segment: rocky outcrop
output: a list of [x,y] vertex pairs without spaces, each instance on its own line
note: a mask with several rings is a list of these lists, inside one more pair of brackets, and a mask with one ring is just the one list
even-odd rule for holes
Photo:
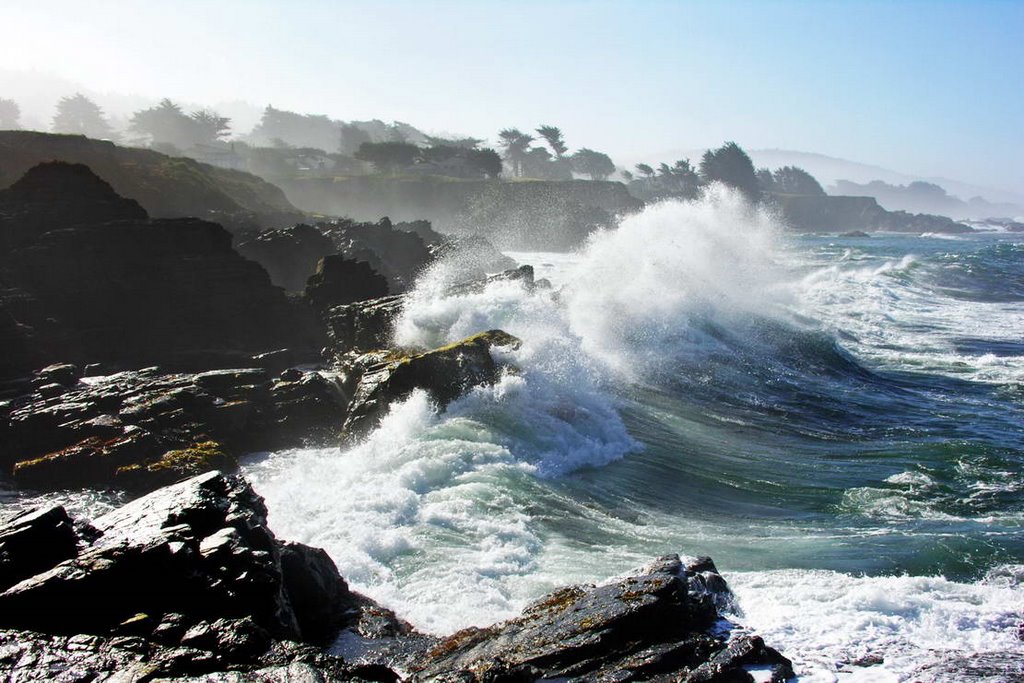
[[[0,525],[0,672],[11,680],[108,680],[116,672],[119,680],[272,681],[397,681],[396,665],[418,681],[633,681],[717,683],[752,680],[745,670],[755,667],[780,683],[793,675],[788,659],[723,618],[725,611],[735,611],[732,593],[708,557],[683,562],[676,556],[664,557],[630,575],[600,585],[568,586],[535,601],[517,618],[483,629],[471,628],[442,639],[419,634],[385,608],[350,590],[326,552],[305,545],[278,541],[267,526],[264,503],[243,479],[211,472],[149,494],[90,522],[72,520],[59,506],[24,514]],[[344,631],[339,652],[354,647],[362,664],[358,666],[318,649]],[[32,551],[40,543],[54,546],[42,554]]]
[[410,288],[419,274],[432,263],[434,256],[419,234],[396,228],[386,216],[376,223],[363,223],[345,219],[319,224],[319,228],[330,238],[337,252],[351,259],[367,262],[377,272],[385,276],[392,292],[403,292]]
[[406,397],[417,388],[427,391],[435,402],[442,407],[464,393],[471,387],[496,382],[504,372],[512,370],[511,366],[495,360],[491,352],[492,347],[519,347],[520,340],[500,330],[490,330],[470,337],[450,345],[421,354],[406,356],[388,355],[379,362],[363,370],[353,396],[344,430],[347,435],[362,435],[380,420],[390,404]]
[[782,218],[792,229],[809,232],[887,231],[919,233],[931,232],[954,233],[970,232],[971,228],[946,217],[921,214],[911,214],[901,211],[890,212],[882,208],[873,197],[833,196],[773,195],[771,201],[779,210]]
[[232,236],[219,225],[194,219],[148,220],[137,203],[119,197],[112,188],[84,167],[53,162],[36,168],[8,190],[0,191],[0,238],[8,248],[0,251],[0,335],[11,338],[14,356],[0,360],[0,377],[14,376],[56,361],[121,363],[124,368],[155,364],[188,369],[231,366],[254,354],[286,348],[314,359],[324,341],[312,314],[290,303],[258,264],[240,257],[231,247]]
[[476,681],[526,681],[556,679],[579,681],[680,681],[686,683],[751,680],[744,673],[744,666],[771,667],[773,681],[782,681],[793,675],[789,661],[755,637],[741,636],[728,643],[720,636],[712,635],[711,626],[720,618],[720,609],[731,600],[731,593],[708,557],[683,564],[677,555],[662,558],[632,576],[600,586],[574,586],[561,589],[529,605],[518,618],[484,629],[468,629],[443,640],[412,665],[417,680]]
[[247,233],[239,238],[236,249],[241,255],[258,263],[266,269],[273,283],[289,292],[302,292],[309,277],[315,272],[318,262],[325,256],[336,252],[332,241],[315,226],[301,223],[290,227]]
[[136,200],[152,216],[158,218],[196,217],[214,221],[235,232],[248,227],[264,228],[295,223],[302,219],[302,214],[290,203],[279,188],[249,173],[217,167],[184,158],[170,157],[152,150],[122,147],[107,141],[94,140],[76,135],[62,135],[25,131],[0,131],[0,188],[9,187],[33,166],[54,160],[86,165],[112,186],[118,194]]
[[331,307],[388,296],[389,291],[388,282],[383,276],[374,271],[368,263],[347,258],[338,254],[323,257],[318,264],[314,275],[309,278],[304,293],[305,300],[316,310],[321,313]]
[[[0,631],[0,669],[20,680],[42,680],[44,675],[72,669],[79,680],[88,680],[104,672],[133,673],[138,681],[157,677],[266,669],[283,674],[329,674],[332,680],[360,679],[360,672],[299,643],[326,644],[342,626],[357,628],[361,613],[372,603],[350,591],[331,560],[319,550],[296,544],[281,544],[266,526],[266,508],[244,480],[213,472],[160,490],[94,520],[71,557],[57,561],[0,593],[0,627],[15,630]],[[368,680],[396,680],[383,666],[366,670]],[[39,570],[39,560],[22,551],[17,557]],[[9,538],[12,524],[0,526],[0,538]],[[25,516],[13,523],[16,529],[26,528]]]
[[[196,374],[169,374],[154,368],[81,379],[64,365],[38,374],[33,392],[4,402],[0,418],[0,463],[19,485],[39,489],[91,486],[147,490],[213,469],[233,470],[239,455],[254,450],[338,442],[349,401],[341,378],[326,372],[288,370],[275,377],[261,368],[210,371]],[[63,375],[64,385],[52,380]]]

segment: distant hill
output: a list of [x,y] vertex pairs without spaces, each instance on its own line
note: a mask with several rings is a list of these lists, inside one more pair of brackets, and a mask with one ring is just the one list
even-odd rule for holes
[[212,220],[234,230],[250,227],[271,227],[297,222],[303,215],[288,200],[279,188],[250,173],[207,165],[187,158],[170,157],[151,150],[121,147],[109,142],[72,135],[62,135],[25,131],[0,131],[0,189],[10,186],[30,168],[42,162],[55,160],[84,164],[111,185],[119,195],[137,200],[153,218],[197,217]]

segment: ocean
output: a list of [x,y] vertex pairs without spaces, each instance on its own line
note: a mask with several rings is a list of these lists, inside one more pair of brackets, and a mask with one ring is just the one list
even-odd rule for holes
[[[271,527],[279,537],[326,548],[349,583],[425,631],[442,634],[515,616],[529,601],[566,583],[606,581],[661,555],[711,556],[738,596],[734,627],[755,632],[794,661],[801,682],[1024,681],[1024,255],[1024,234],[989,231],[960,236],[880,234],[867,237],[793,234],[720,187],[699,202],[655,204],[573,253],[510,253],[548,283],[531,290],[512,280],[453,297],[448,289],[461,264],[443,260],[421,277],[393,334],[400,345],[430,348],[498,327],[522,339],[521,348],[494,350],[517,368],[493,386],[477,387],[441,411],[420,391],[393,407],[379,428],[356,446],[252,454],[241,469],[268,503]],[[59,500],[77,513],[96,514],[117,501],[85,491],[23,500],[18,505]]]
[[1024,647],[1019,637],[1024,593],[1024,235],[986,231],[964,236],[876,234],[868,238],[787,234],[767,212],[752,212],[735,195],[717,189],[701,202],[656,204],[572,254],[511,253],[552,285],[529,291],[518,282],[497,282],[480,292],[448,297],[450,262],[424,274],[394,332],[398,343],[429,348],[497,327],[521,338],[521,349],[497,351],[519,369],[492,387],[479,387],[439,412],[422,392],[397,405],[367,441],[349,449],[297,450],[254,456],[243,470],[268,502],[276,534],[326,548],[350,582],[422,629],[440,634],[513,616],[529,601],[565,583],[602,581],[665,553],[712,556],[738,596],[737,626],[755,631],[793,660],[801,681],[1022,680]]

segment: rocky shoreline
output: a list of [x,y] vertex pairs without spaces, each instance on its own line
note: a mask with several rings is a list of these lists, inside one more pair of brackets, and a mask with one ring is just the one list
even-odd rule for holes
[[76,519],[58,504],[23,511],[0,522],[0,669],[10,681],[350,681],[503,681],[562,680],[745,681],[752,666],[775,682],[793,675],[788,659],[726,621],[732,596],[710,559],[660,558],[636,573],[598,586],[571,586],[543,598],[510,621],[441,638],[417,632],[385,608],[351,591],[324,550],[275,539],[262,499],[235,472],[240,456],[255,451],[342,444],[371,431],[392,404],[419,389],[441,408],[472,388],[518,370],[494,358],[492,347],[517,347],[519,339],[494,329],[437,349],[395,348],[389,333],[406,300],[403,291],[423,268],[464,248],[473,267],[455,270],[469,281],[451,288],[453,293],[477,290],[497,278],[531,289],[548,286],[527,266],[484,277],[509,262],[484,242],[447,243],[424,225],[359,224],[337,221],[264,232],[244,239],[242,251],[261,262],[294,292],[275,287],[263,266],[240,255],[223,227],[195,219],[155,220],[82,165],[47,163],[31,169],[0,198],[0,338],[11,351],[0,366],[0,467],[22,493],[101,489],[137,499],[92,520]]
[[[385,608],[352,591],[324,551],[277,539],[267,526],[264,503],[243,478],[208,472],[149,494],[92,521],[72,519],[61,506],[27,512],[0,524],[0,670],[12,681],[151,680],[238,681],[529,681],[541,679],[623,681],[633,680],[702,682],[751,680],[748,669],[765,672],[773,682],[793,676],[789,661],[756,637],[733,628],[724,613],[732,608],[732,594],[710,559],[660,558],[631,575],[597,586],[568,586],[534,602],[517,618],[482,629],[468,629],[444,638],[419,633]],[[325,647],[336,641],[359,644],[359,658],[348,659]]]

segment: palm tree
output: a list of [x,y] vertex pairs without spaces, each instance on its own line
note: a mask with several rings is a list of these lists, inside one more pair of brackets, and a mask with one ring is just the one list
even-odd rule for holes
[[640,163],[635,166],[637,171],[648,179],[652,178],[655,174],[654,170],[651,166],[644,163]]
[[561,130],[557,127],[546,125],[542,125],[535,130],[547,143],[555,155],[557,159],[562,159],[568,149],[567,145],[565,144]]
[[513,175],[522,176],[523,163],[530,145],[535,139],[531,136],[527,135],[514,128],[504,129],[499,132],[499,145],[505,149],[504,158],[512,165]]

